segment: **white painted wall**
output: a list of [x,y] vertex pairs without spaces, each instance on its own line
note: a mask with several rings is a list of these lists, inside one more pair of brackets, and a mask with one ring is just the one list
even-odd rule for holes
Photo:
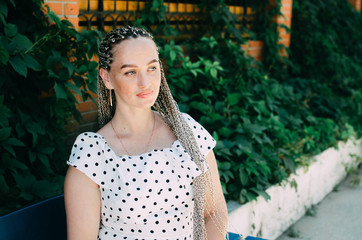
[[[229,218],[229,227],[228,231],[232,232],[239,233],[245,236],[256,236],[273,240],[280,236],[282,233],[303,216],[308,208],[315,204],[319,203],[326,195],[332,191],[334,187],[342,181],[346,176],[345,166],[354,162],[356,158],[350,157],[351,153],[362,157],[362,139],[358,140],[349,140],[346,142],[339,142],[338,149],[330,148],[313,158],[315,160],[306,170],[304,167],[297,169],[296,174],[291,175],[286,182],[270,187],[267,191],[271,198],[267,203],[261,196],[256,200],[243,205],[237,203],[232,201],[228,202]],[[291,180],[295,180],[297,184],[297,190],[290,185]]]

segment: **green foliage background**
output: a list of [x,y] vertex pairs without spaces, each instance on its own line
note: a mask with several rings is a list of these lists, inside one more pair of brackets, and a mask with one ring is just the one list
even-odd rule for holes
[[44,13],[41,7],[42,1],[1,1],[0,6],[0,140],[0,214],[19,208],[27,203],[32,202],[62,193],[65,170],[65,160],[69,154],[64,145],[64,126],[72,115],[79,120],[81,116],[76,107],[77,101],[74,92],[85,99],[90,97],[89,91],[96,92],[96,71],[97,63],[91,59],[97,50],[101,33],[94,31],[79,32],[66,20],[61,21],[51,12]]
[[[133,24],[152,29],[159,46],[160,55],[165,63],[167,78],[181,110],[188,112],[205,126],[219,142],[215,149],[225,197],[244,203],[253,200],[259,195],[269,198],[265,191],[268,186],[282,181],[300,165],[309,165],[308,157],[352,136],[361,136],[362,102],[362,51],[361,34],[362,17],[344,1],[327,0],[320,2],[309,0],[293,0],[292,36],[289,59],[281,58],[277,52],[284,47],[276,44],[278,37],[276,32],[277,24],[271,20],[280,12],[280,0],[273,6],[267,0],[253,1],[253,9],[258,13],[254,30],[236,27],[236,20],[223,0],[201,0],[199,4],[202,16],[209,23],[202,33],[196,35],[190,40],[178,36],[178,32],[167,24],[163,0],[148,1],[142,13],[142,17]],[[97,51],[101,34],[96,30],[77,32],[67,20],[60,21],[52,12],[41,10],[42,0],[16,1],[9,0],[0,3],[0,131],[0,188],[1,214],[37,200],[61,193],[69,150],[64,147],[64,126],[72,116],[79,120],[80,115],[76,108],[77,101],[73,93],[77,93],[85,99],[90,98],[89,91],[95,92],[96,72],[97,63],[92,60]],[[245,54],[240,45],[250,39],[264,40],[266,46],[263,62],[258,62]]]
[[[360,38],[361,34],[361,14],[354,11],[347,1],[337,1],[329,0],[317,3],[310,1],[294,1],[291,49],[286,49],[291,55],[290,59],[279,56],[279,51],[286,46],[276,44],[279,37],[276,31],[278,24],[272,21],[275,14],[280,14],[280,0],[273,5],[268,1],[254,1],[252,8],[257,12],[255,33],[245,29],[236,28],[236,19],[230,12],[225,2],[220,0],[210,1],[204,0],[199,5],[203,18],[208,23],[203,33],[190,40],[176,40],[172,37],[166,38],[159,38],[160,52],[166,63],[167,77],[181,109],[196,117],[213,135],[218,141],[215,151],[217,158],[225,196],[243,203],[253,200],[259,195],[269,198],[265,191],[267,187],[283,180],[299,166],[309,164],[310,157],[336,144],[338,140],[345,140],[353,136],[361,136],[361,58]],[[164,1],[155,1],[143,11],[143,16],[158,16],[140,19],[137,24],[150,28],[165,17],[165,9],[160,7]],[[239,46],[249,39],[256,39],[265,41],[264,60],[260,63],[247,56]],[[155,32],[178,34],[166,24],[160,24]],[[242,37],[246,32],[249,38]],[[345,36],[352,36],[351,41]],[[335,43],[328,45],[328,41]]]

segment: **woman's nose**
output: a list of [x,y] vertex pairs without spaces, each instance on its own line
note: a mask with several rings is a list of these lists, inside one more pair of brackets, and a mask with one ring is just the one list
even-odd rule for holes
[[147,75],[143,73],[139,73],[138,76],[138,86],[141,88],[145,88],[149,86],[150,82],[147,76],[145,76]]

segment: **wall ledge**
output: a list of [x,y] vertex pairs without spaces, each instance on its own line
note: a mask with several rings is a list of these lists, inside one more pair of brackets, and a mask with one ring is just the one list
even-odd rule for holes
[[[256,200],[243,205],[233,201],[228,201],[229,221],[229,227],[228,231],[239,233],[245,236],[256,236],[272,240],[278,237],[293,224],[300,219],[311,206],[317,204],[339,184],[347,174],[344,166],[355,163],[355,158],[350,155],[362,156],[362,138],[358,140],[351,139],[346,142],[339,142],[337,148],[329,148],[313,158],[314,160],[308,168],[302,167],[298,168],[295,174],[291,175],[288,180],[267,189],[267,193],[271,196],[271,200],[266,201],[260,196]],[[297,188],[291,186],[294,181],[297,185]]]

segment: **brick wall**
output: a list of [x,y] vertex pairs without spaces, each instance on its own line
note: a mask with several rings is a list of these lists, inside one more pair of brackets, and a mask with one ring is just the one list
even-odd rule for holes
[[349,0],[350,3],[356,10],[361,12],[361,10],[362,0]]
[[264,43],[263,41],[253,40],[254,41],[249,41],[245,44],[242,45],[242,47],[248,55],[253,57],[254,58],[259,61],[263,60],[263,51]]
[[44,4],[49,6],[51,10],[52,11],[59,17],[62,19],[66,18],[67,19],[77,28],[78,28],[78,24],[79,4],[79,0],[44,0]]
[[[290,29],[291,29],[292,13],[292,5],[293,1],[291,0],[281,0],[281,10],[280,10],[282,15],[276,17],[276,22],[280,25],[284,25]],[[279,36],[280,38],[278,43],[281,44],[285,45],[287,47],[291,46],[290,45],[290,32],[286,32],[288,31],[286,29],[282,27],[278,27],[277,31],[279,32]],[[279,54],[286,56],[287,55],[286,51],[282,50],[284,51]]]
[[[278,24],[287,26],[290,30],[291,26],[292,16],[292,4],[293,0],[281,0],[281,5],[282,3],[281,10],[282,16],[277,16],[276,15],[275,20]],[[242,46],[242,47],[246,52],[249,55],[253,57],[257,60],[262,60],[263,58],[263,52],[264,42],[262,41],[249,41],[249,42],[243,45]],[[280,39],[279,39],[278,43],[281,44],[285,45],[287,47],[291,46],[290,45],[290,33],[286,29],[282,27],[278,27],[277,31],[278,31]],[[284,51],[279,54],[286,56],[288,56],[287,55],[286,51]],[[271,0],[272,2],[275,1]]]

